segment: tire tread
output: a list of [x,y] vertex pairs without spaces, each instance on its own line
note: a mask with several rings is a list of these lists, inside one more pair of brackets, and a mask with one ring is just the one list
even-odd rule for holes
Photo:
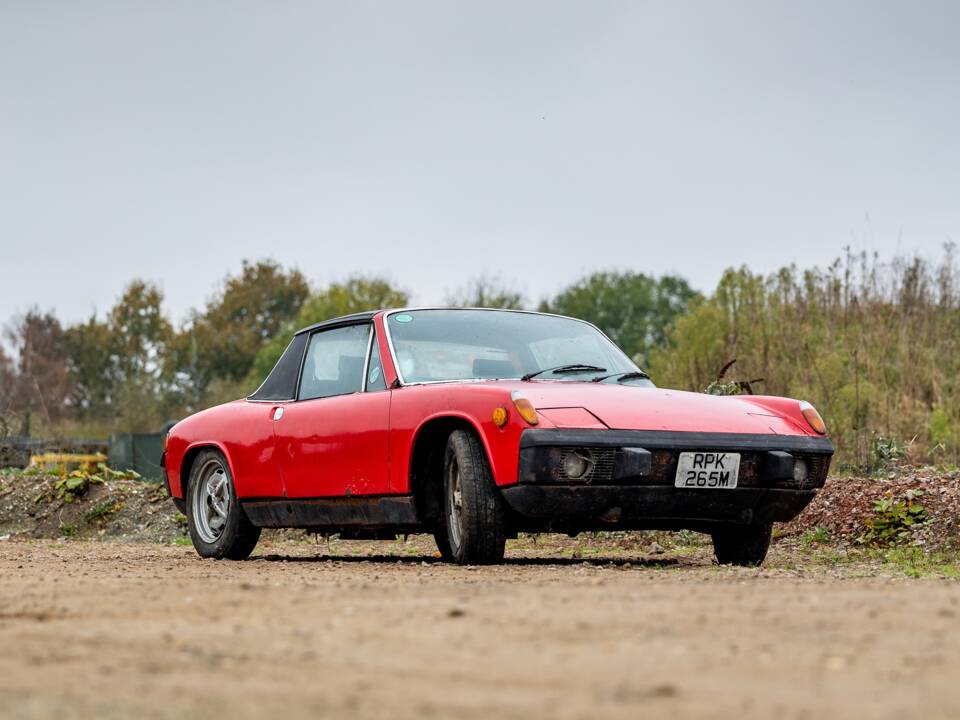
[[[212,449],[202,451],[195,457],[190,471],[188,485],[185,495],[189,534],[197,553],[203,558],[238,560],[244,560],[252,553],[258,542],[262,529],[252,524],[237,499],[232,474],[224,457],[220,452]],[[205,543],[196,532],[194,524],[192,495],[201,471],[212,460],[216,460],[224,469],[229,480],[231,497],[230,514],[224,531],[214,543]]]
[[772,523],[739,526],[733,525],[713,531],[712,536],[715,556],[719,564],[729,564],[748,567],[755,567],[762,564],[771,545],[772,531]]
[[465,510],[462,547],[457,551],[451,547],[451,553],[456,561],[462,564],[495,564],[502,561],[505,548],[505,511],[502,498],[494,482],[485,451],[479,439],[474,433],[464,430],[454,430],[448,439],[448,453],[452,450],[460,464],[461,486]]

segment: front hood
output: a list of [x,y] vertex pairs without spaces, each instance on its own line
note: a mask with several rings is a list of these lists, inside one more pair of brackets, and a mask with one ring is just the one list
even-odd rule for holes
[[609,428],[629,430],[651,430],[802,435],[814,435],[805,425],[796,400],[762,396],[739,396],[721,397],[682,391],[601,383],[544,381],[511,383],[511,388],[523,392],[538,410],[544,410],[543,417],[550,421],[552,408],[584,408]]

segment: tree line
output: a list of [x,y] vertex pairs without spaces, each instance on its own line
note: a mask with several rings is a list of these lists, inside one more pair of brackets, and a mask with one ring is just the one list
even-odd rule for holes
[[[535,309],[583,318],[599,326],[662,386],[698,391],[749,391],[808,399],[820,408],[832,430],[843,462],[869,464],[879,445],[922,459],[956,463],[960,454],[960,292],[954,246],[947,245],[939,261],[899,257],[885,263],[875,256],[848,253],[826,268],[785,268],[766,276],[743,267],[727,269],[714,291],[700,295],[679,275],[652,276],[633,272],[591,273],[538,304],[496,278],[477,278],[442,300],[444,305]],[[270,371],[295,329],[336,316],[369,309],[409,305],[409,293],[384,278],[353,276],[317,289],[299,271],[267,260],[244,263],[238,274],[226,276],[204,306],[177,325],[165,314],[160,287],[140,279],[130,283],[107,314],[66,326],[53,313],[34,309],[9,322],[4,333],[9,353],[0,348],[0,433],[98,437],[114,431],[156,431],[164,422],[217,403],[250,394]],[[722,379],[717,374],[733,360],[737,361]]]
[[[247,395],[257,387],[276,362],[294,330],[330,318],[364,310],[408,305],[409,292],[380,277],[355,276],[314,289],[300,271],[265,260],[244,263],[239,274],[226,276],[203,308],[194,310],[178,328],[165,313],[161,288],[143,280],[132,280],[107,314],[66,326],[53,313],[34,308],[9,322],[4,333],[10,355],[0,348],[0,434],[102,435],[112,431],[156,431],[164,422],[217,403]],[[664,337],[664,330],[697,294],[683,279],[670,276],[655,278],[636,273],[596,273],[540,303],[539,308],[599,321],[613,338],[635,357],[644,358]],[[476,278],[442,302],[454,306],[517,308],[529,307],[525,297],[491,278]]]

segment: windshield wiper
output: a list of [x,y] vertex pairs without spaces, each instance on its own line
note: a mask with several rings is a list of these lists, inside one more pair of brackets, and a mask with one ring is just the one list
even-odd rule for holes
[[601,382],[608,379],[616,377],[618,383],[626,380],[635,379],[650,379],[648,374],[642,371],[628,371],[630,372],[617,373],[598,377],[593,379],[591,382]]
[[521,381],[528,381],[535,377],[544,373],[551,372],[557,374],[584,372],[605,372],[606,368],[596,366],[587,364],[574,363],[540,370],[526,374],[521,377]]

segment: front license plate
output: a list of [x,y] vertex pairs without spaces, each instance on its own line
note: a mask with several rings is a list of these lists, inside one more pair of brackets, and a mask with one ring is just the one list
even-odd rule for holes
[[680,454],[675,481],[675,488],[729,489],[737,487],[740,455],[736,453],[702,452],[684,452]]

